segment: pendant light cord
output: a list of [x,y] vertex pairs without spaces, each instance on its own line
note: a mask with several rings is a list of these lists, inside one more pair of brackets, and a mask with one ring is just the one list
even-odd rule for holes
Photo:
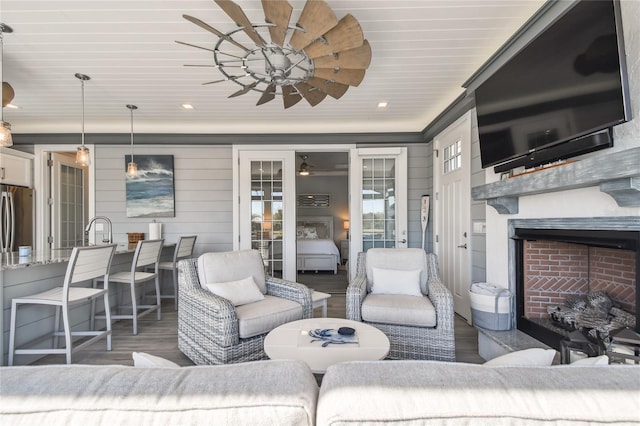
[[131,158],[130,162],[132,162],[133,164],[134,148],[134,142],[133,115],[133,110],[136,109],[132,106],[128,109],[130,109],[130,117],[131,137]]
[[81,78],[81,91],[82,113],[82,117],[81,138],[81,144],[83,148],[85,144],[85,89],[84,91],[85,80]]

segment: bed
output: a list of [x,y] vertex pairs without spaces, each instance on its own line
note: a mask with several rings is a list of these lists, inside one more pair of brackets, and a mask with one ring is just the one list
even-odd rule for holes
[[340,261],[340,254],[333,238],[333,216],[310,216],[306,217],[298,217],[296,230],[297,232],[297,270],[302,272],[309,271],[332,271],[337,275],[337,266]]

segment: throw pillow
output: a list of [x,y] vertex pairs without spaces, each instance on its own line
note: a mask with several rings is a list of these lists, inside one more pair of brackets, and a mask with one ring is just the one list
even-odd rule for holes
[[420,270],[399,270],[385,269],[372,267],[373,279],[373,285],[370,293],[377,294],[407,295],[416,296],[422,296],[420,289]]
[[264,296],[255,282],[252,275],[246,278],[241,280],[222,283],[206,284],[206,288],[213,293],[230,301],[236,306],[252,303],[264,299]]
[[147,353],[139,352],[133,352],[132,356],[134,363],[134,367],[141,367],[148,368],[155,367],[178,368],[181,366],[169,360],[156,356]]
[[590,357],[586,357],[575,361],[570,364],[571,366],[588,365],[609,365],[609,359],[607,355],[600,355],[602,356]]
[[513,352],[491,359],[483,364],[487,366],[551,366],[556,353],[556,351],[552,349],[532,348]]
[[316,228],[314,227],[304,227],[303,230],[303,238],[306,239],[319,239]]

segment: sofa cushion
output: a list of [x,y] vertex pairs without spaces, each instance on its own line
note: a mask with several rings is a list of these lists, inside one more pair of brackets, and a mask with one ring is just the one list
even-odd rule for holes
[[240,251],[214,253],[205,253],[198,258],[198,277],[201,285],[205,288],[206,284],[222,283],[241,280],[251,275],[264,295],[267,291],[265,279],[264,265],[260,253],[255,250],[242,250]]
[[426,253],[423,249],[411,248],[385,249],[386,248],[373,248],[366,251],[366,267],[367,289],[370,293],[373,283],[373,268],[391,269],[398,270],[420,270],[420,287],[422,294],[427,295],[428,293],[427,281],[428,277],[428,270]]
[[213,293],[230,301],[236,306],[242,305],[255,302],[264,299],[264,295],[259,289],[252,276],[245,278],[245,279],[223,283],[212,283],[206,284],[206,288]]
[[420,270],[404,270],[388,269],[372,267],[373,278],[373,282],[371,290],[371,294],[391,294],[417,296],[422,296],[420,288]]
[[640,370],[637,366],[581,367],[562,366],[546,367],[487,367],[480,365],[434,361],[386,361],[346,362],[330,366],[323,378],[317,410],[316,423],[320,425],[526,425],[538,426],[548,424],[578,425],[597,424],[605,425],[622,424],[639,424],[640,414],[637,409],[640,392]]
[[377,323],[424,327],[434,327],[437,325],[435,308],[428,297],[422,296],[393,295],[375,294],[369,294],[364,300],[362,304],[361,313],[363,321]]
[[484,363],[484,365],[493,366],[511,366],[515,365],[520,366],[551,366],[556,353],[554,349],[530,348],[524,350],[516,351],[505,354],[492,359]]
[[142,352],[133,352],[132,356],[134,364],[134,367],[140,367],[145,368],[154,367],[175,368],[179,368],[179,365],[171,361],[161,357]]
[[279,325],[296,320],[302,319],[303,315],[303,310],[300,304],[289,300],[277,297],[266,295],[263,300],[236,307],[236,314],[238,319],[239,333],[240,338],[247,338],[267,333]]
[[240,364],[175,368],[135,368],[124,366],[92,366],[74,365],[3,367],[0,376],[0,424],[49,425],[199,425],[314,425],[318,388],[316,381],[307,364],[297,361],[260,361]]

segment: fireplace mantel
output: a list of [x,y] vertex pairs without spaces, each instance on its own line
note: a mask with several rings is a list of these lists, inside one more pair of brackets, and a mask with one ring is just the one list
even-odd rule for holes
[[613,197],[620,207],[640,207],[640,147],[626,150],[592,157],[558,166],[484,185],[473,187],[471,191],[474,200],[486,200],[487,204],[495,208],[499,214],[518,214],[519,197],[596,186],[600,185],[600,190]]

